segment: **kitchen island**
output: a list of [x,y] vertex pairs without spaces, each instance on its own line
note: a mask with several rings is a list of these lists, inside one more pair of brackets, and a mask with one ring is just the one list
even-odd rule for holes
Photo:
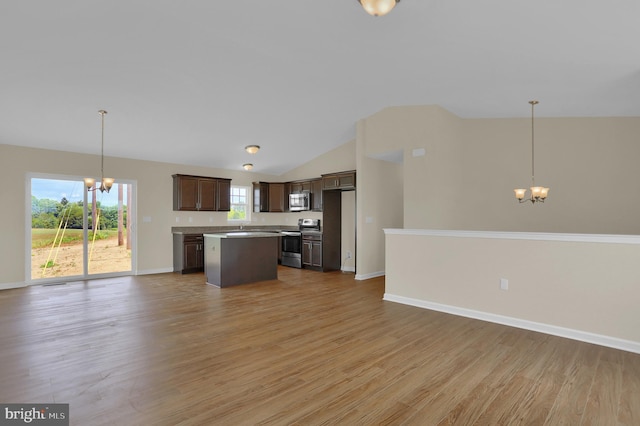
[[273,232],[262,232],[249,231],[245,232],[235,232],[204,234],[204,264],[207,283],[220,287],[225,287],[254,282],[277,279],[278,254],[279,250],[279,233]]

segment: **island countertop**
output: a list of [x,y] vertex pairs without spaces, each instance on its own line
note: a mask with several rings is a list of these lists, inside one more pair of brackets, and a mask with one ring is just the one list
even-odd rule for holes
[[279,232],[259,231],[233,231],[235,232],[217,233],[209,233],[203,234],[204,237],[221,238],[258,238],[273,237],[277,237],[281,234]]
[[236,232],[266,232],[277,233],[283,231],[295,231],[299,230],[299,226],[281,225],[243,225],[242,227],[235,225],[237,226],[189,226],[171,227],[171,233],[174,234],[190,235],[197,234],[212,234]]

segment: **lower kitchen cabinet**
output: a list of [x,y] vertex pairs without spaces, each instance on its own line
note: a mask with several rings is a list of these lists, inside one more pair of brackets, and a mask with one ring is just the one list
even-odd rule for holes
[[199,272],[204,270],[204,243],[202,234],[173,234],[173,256],[174,272],[186,273]]
[[302,261],[303,267],[308,268],[322,270],[323,265],[322,260],[322,235],[318,234],[302,234]]

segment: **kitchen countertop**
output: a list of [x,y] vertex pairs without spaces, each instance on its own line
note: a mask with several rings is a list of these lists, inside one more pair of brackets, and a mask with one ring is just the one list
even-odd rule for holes
[[211,233],[203,234],[204,237],[210,237],[223,239],[224,238],[253,238],[276,237],[280,236],[278,231],[265,232],[261,231],[232,231],[234,232]]
[[186,235],[191,234],[209,234],[235,232],[269,232],[292,231],[297,231],[299,226],[290,226],[276,225],[277,226],[268,225],[264,226],[244,226],[241,230],[239,226],[199,226],[177,227],[172,227],[171,230],[172,234],[182,234]]

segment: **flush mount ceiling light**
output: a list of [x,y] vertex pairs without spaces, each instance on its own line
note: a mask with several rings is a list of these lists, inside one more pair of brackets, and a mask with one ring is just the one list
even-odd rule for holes
[[358,0],[358,1],[367,13],[373,16],[383,16],[390,12],[396,5],[400,0]]
[[102,192],[106,191],[108,193],[112,186],[114,182],[114,178],[105,178],[104,175],[104,117],[108,112],[104,110],[100,110],[98,111],[101,116],[102,129],[101,138],[101,182],[99,187],[95,187],[95,178],[84,178],[85,185],[88,191],[94,191],[98,189]]
[[247,170],[248,171],[252,170],[253,168],[253,164],[249,163],[246,163],[242,165],[243,169]]
[[261,146],[255,145],[249,145],[245,147],[245,151],[249,153],[250,154],[255,154],[259,151],[260,147]]
[[544,202],[548,194],[549,188],[535,185],[534,162],[534,106],[540,102],[533,100],[528,102],[531,104],[531,188],[530,186],[531,194],[530,198],[525,198],[527,189],[516,189],[514,190],[516,197],[521,204],[528,201],[532,203],[540,202]]

